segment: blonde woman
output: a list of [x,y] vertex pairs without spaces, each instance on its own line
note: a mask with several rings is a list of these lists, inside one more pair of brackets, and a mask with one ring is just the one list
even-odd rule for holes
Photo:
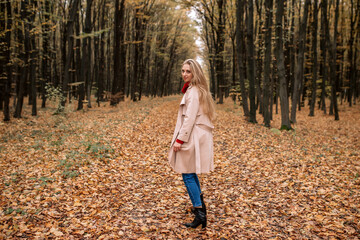
[[199,63],[192,59],[187,59],[182,66],[182,77],[185,83],[182,91],[184,95],[181,101],[174,133],[171,143],[171,147],[169,153],[169,162],[172,168],[177,172],[182,174],[183,180],[192,203],[195,217],[192,223],[185,223],[185,226],[195,228],[202,224],[203,229],[207,225],[206,214],[206,208],[201,191],[199,180],[197,174],[208,173],[214,169],[213,158],[213,136],[212,131],[214,127],[212,123],[215,117],[215,109],[214,104],[205,76]]

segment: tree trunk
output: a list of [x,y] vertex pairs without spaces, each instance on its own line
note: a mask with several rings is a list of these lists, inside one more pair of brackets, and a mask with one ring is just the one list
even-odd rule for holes
[[237,8],[236,13],[237,23],[236,21],[237,27],[236,35],[237,51],[237,64],[239,76],[240,86],[241,90],[242,104],[245,118],[246,117],[250,117],[250,115],[248,105],[248,100],[245,85],[244,72],[243,55],[242,55],[244,47],[242,40],[244,38],[243,21],[243,0],[237,0]]
[[360,56],[360,0],[358,0],[357,3],[356,18],[358,19],[357,32],[355,39],[357,39],[355,46],[356,46],[353,61],[354,71],[354,86],[353,101],[354,105],[356,104],[356,100],[360,95],[360,78],[359,73],[360,75],[360,69],[357,69],[358,57],[359,54]]
[[218,19],[218,24],[216,33],[217,37],[217,41],[215,51],[215,64],[218,87],[219,104],[223,104],[223,100],[225,87],[226,83],[225,81],[225,77],[224,68],[225,70],[223,55],[224,50],[225,46],[225,13],[224,11],[226,3],[226,0],[217,0],[218,12],[219,16]]
[[296,0],[292,0],[292,5],[291,10],[292,16],[291,21],[290,34],[289,51],[288,51],[290,56],[289,56],[288,60],[289,68],[287,78],[287,93],[288,97],[292,92],[292,88],[294,84],[295,80],[295,58],[296,54],[295,39],[295,4]]
[[331,96],[333,108],[334,112],[335,120],[339,120],[339,115],[338,110],[336,88],[337,83],[336,70],[336,60],[337,40],[337,28],[339,12],[339,0],[336,0],[335,18],[334,23],[334,29],[333,40],[331,43],[330,37],[328,23],[326,27],[327,31],[327,44],[329,52],[330,62],[330,66],[331,86],[331,90],[332,96]]
[[263,92],[263,108],[264,124],[266,127],[270,127],[270,110],[269,108],[273,106],[269,105],[270,98],[270,82],[271,60],[271,53],[272,45],[271,47],[272,29],[272,20],[273,4],[273,0],[266,0],[265,3],[266,18],[265,27],[266,30],[265,35],[265,55],[264,72],[264,76],[263,85],[264,83]]
[[131,98],[134,102],[138,100],[139,96],[139,81],[140,83],[139,74],[139,65],[141,58],[140,53],[141,55],[140,47],[139,45],[144,43],[140,43],[141,39],[140,38],[142,21],[139,12],[139,6],[136,6],[134,12],[134,25],[133,36],[134,48],[134,54],[133,73],[131,93]]
[[[23,63],[21,67],[20,68],[20,80],[18,84],[17,100],[14,114],[14,118],[21,118],[21,114],[22,110],[25,91],[25,85],[28,78],[28,66],[29,54],[30,48],[28,38],[29,40],[29,32],[27,24],[25,24],[24,29],[25,37],[24,35],[20,29],[19,28],[18,35],[18,40],[20,43],[24,43],[24,48],[25,49],[21,50],[20,57],[22,59]],[[29,4],[28,0],[23,0],[25,1],[21,1],[21,19],[26,20],[28,17],[28,8]]]
[[176,29],[170,48],[169,59],[164,70],[163,81],[162,80],[161,91],[160,96],[162,97],[164,92],[164,88],[167,82],[167,80],[173,65],[175,51],[176,49],[176,41],[181,32],[180,22],[180,18],[179,18],[176,25]]
[[[4,61],[3,59],[4,64],[2,64],[3,72],[4,76],[6,73],[6,79],[4,83],[4,92],[3,96],[4,100],[4,106],[3,110],[4,114],[4,121],[10,121],[10,113],[9,109],[11,93],[12,71],[10,63],[11,55],[10,47],[11,45],[11,37],[12,21],[11,4],[10,0],[6,0],[5,2],[0,3],[1,5],[1,10],[5,15],[5,8],[6,10],[6,17],[4,21],[4,29],[5,29],[7,30],[4,39],[5,46],[3,47],[5,48],[3,52],[4,54]],[[5,28],[5,24],[6,24],[6,28]]]
[[30,92],[31,98],[32,112],[32,116],[36,116],[37,114],[37,94],[36,89],[37,91],[36,83],[37,85],[36,78],[36,74],[37,54],[37,48],[35,40],[35,35],[33,32],[32,34],[34,26],[31,24],[35,22],[35,17],[36,1],[32,0],[31,1],[30,3],[31,7],[31,13],[28,19],[29,23],[28,28],[29,28],[29,32],[32,33],[29,37],[30,41],[30,46],[31,52],[29,61],[30,67]]
[[316,96],[317,85],[316,87],[317,77],[318,66],[317,55],[317,44],[318,24],[318,9],[319,11],[318,4],[318,0],[314,0],[313,19],[313,24],[312,28],[313,32],[312,45],[313,61],[312,72],[312,91],[310,107],[310,111],[309,116],[314,116],[314,112],[316,100]]
[[287,87],[285,73],[283,43],[282,21],[284,9],[284,0],[277,0],[276,23],[276,50],[275,48],[276,55],[276,59],[278,76],[279,80],[281,113],[281,129],[289,130],[291,127],[289,117],[289,104],[288,100]]
[[[81,39],[79,38],[77,39],[76,40],[76,67],[77,65],[76,72],[76,82],[79,83],[81,82],[81,84],[77,85],[77,89],[78,93],[77,92],[78,99],[78,103],[77,110],[79,110],[83,109],[83,102],[85,98],[85,94],[84,83],[82,77],[83,70],[82,67],[83,66],[81,54]],[[75,28],[76,32],[76,36],[80,36],[80,12],[76,15]]]
[[[348,60],[350,65],[347,76],[348,74],[349,83],[348,100],[349,106],[352,106],[352,100],[353,96],[355,96],[354,91],[355,93],[355,84],[356,80],[355,77],[356,67],[356,63],[353,59],[353,49],[354,41],[355,27],[356,19],[359,14],[359,13],[356,14],[354,19],[354,0],[351,0],[350,19],[350,34],[349,45]],[[356,99],[355,97],[353,98]]]
[[254,9],[253,2],[254,1],[250,0],[248,2],[248,6],[246,19],[247,25],[247,61],[248,65],[247,70],[247,74],[249,82],[249,89],[250,109],[250,113],[249,122],[257,123],[256,122],[256,113],[255,92],[255,69],[254,48],[254,28],[253,24],[254,18]]
[[115,3],[115,17],[114,15],[115,20],[114,29],[115,27],[114,33],[115,37],[114,44],[114,71],[112,91],[113,95],[117,94],[121,95],[117,98],[112,97],[110,105],[116,105],[120,100],[124,100],[125,88],[126,75],[125,74],[125,66],[126,62],[124,60],[126,56],[124,49],[124,18],[125,0],[116,0]]
[[[51,69],[50,58],[51,60],[50,54],[51,54],[49,50],[50,42],[50,23],[49,25],[50,15],[48,14],[44,14],[44,19],[45,23],[43,25],[42,23],[43,33],[42,38],[43,42],[43,46],[42,67],[42,75],[43,81],[41,81],[41,95],[42,101],[41,108],[45,108],[46,106],[46,91],[45,87],[47,83],[50,83],[51,77]],[[45,0],[45,6],[44,11],[48,13],[52,12],[51,11],[51,4],[50,0]]]
[[321,93],[320,105],[322,110],[324,111],[324,114],[326,114],[326,84],[328,76],[328,72],[327,61],[328,63],[327,56],[327,52],[326,41],[327,43],[326,36],[326,25],[328,20],[327,19],[327,0],[323,0],[321,3],[321,31],[320,48],[321,52],[322,60],[320,67],[320,71],[322,76]]
[[70,73],[71,61],[74,51],[73,44],[74,46],[74,39],[73,35],[74,31],[74,22],[76,18],[76,14],[78,10],[80,2],[80,0],[73,0],[72,4],[70,7],[70,12],[68,20],[66,26],[66,37],[67,41],[68,49],[66,53],[66,59],[64,71],[64,77],[62,86],[63,98],[61,104],[64,108],[65,105],[68,93],[68,85],[70,81]]
[[[262,9],[263,1],[260,1],[256,0],[257,17],[255,20],[256,22],[254,30],[255,30],[255,40],[258,44],[257,51],[256,66],[255,64],[256,74],[255,78],[256,100],[256,109],[259,109],[259,114],[265,115],[263,113],[264,102],[263,104],[263,92],[261,88],[261,83],[263,72],[263,63],[264,39],[263,26]],[[254,45],[254,46],[256,50],[256,46]],[[256,35],[256,31],[258,31],[257,33]]]
[[215,65],[214,67],[215,62],[215,58],[213,53],[214,45],[213,38],[209,35],[213,34],[209,31],[208,24],[205,20],[203,23],[205,34],[205,41],[208,49],[208,53],[209,57],[208,56],[210,75],[210,91],[214,100],[216,97],[216,82]]
[[291,116],[291,121],[296,124],[296,108],[299,101],[302,81],[303,81],[304,71],[304,55],[305,51],[306,31],[307,26],[308,10],[310,3],[311,5],[311,0],[306,0],[304,8],[304,11],[302,20],[299,31],[299,52],[297,58],[297,64],[295,68],[295,80],[292,97]]

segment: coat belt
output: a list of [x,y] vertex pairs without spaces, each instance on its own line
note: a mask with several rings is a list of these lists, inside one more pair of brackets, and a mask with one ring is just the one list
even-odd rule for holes
[[212,132],[213,128],[210,127],[206,125],[202,124],[196,124],[196,126],[202,129],[207,131]]

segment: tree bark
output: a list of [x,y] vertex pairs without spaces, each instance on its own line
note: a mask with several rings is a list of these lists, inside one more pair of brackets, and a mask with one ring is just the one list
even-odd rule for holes
[[330,37],[328,23],[326,27],[325,25],[327,32],[327,44],[329,53],[330,61],[330,66],[331,86],[331,92],[332,96],[331,96],[334,113],[335,120],[339,120],[339,115],[338,110],[336,88],[337,79],[336,74],[336,60],[337,40],[337,28],[339,13],[339,0],[336,0],[335,16],[334,25],[333,41],[331,43]]
[[11,35],[12,21],[11,4],[10,0],[6,0],[5,2],[0,3],[1,5],[1,11],[5,14],[6,11],[6,17],[4,20],[4,30],[6,29],[7,30],[4,39],[5,47],[4,45],[4,50],[2,51],[4,54],[4,58],[2,66],[3,74],[6,75],[6,80],[4,81],[3,92],[4,105],[3,109],[4,117],[4,121],[10,121],[10,111],[9,109],[11,93],[12,72],[11,63],[10,65],[11,53],[10,49],[11,43]]
[[321,97],[319,106],[324,112],[325,115],[326,113],[326,84],[328,76],[328,72],[327,61],[328,63],[327,56],[327,48],[326,43],[327,45],[326,27],[324,26],[328,25],[327,14],[327,0],[322,0],[321,5],[321,31],[320,48],[322,59],[322,61],[320,67],[320,71],[322,76],[321,93]]
[[225,87],[226,83],[225,80],[224,67],[225,69],[224,63],[223,54],[225,46],[225,14],[224,9],[226,4],[226,0],[217,0],[218,10],[218,15],[219,13],[218,20],[218,24],[216,32],[217,39],[215,52],[216,58],[215,57],[215,62],[217,81],[219,86],[218,88],[219,104],[223,104],[223,100]]
[[116,105],[120,100],[124,100],[126,75],[125,70],[126,61],[125,61],[126,55],[124,49],[124,20],[125,0],[115,0],[115,22],[114,29],[115,27],[114,33],[115,37],[114,42],[114,71],[112,91],[112,95],[120,94],[119,98],[112,98],[110,105]]
[[70,74],[71,60],[73,56],[74,50],[73,46],[74,44],[74,39],[73,35],[74,31],[74,23],[79,6],[80,2],[80,0],[73,0],[72,4],[70,7],[70,12],[68,20],[66,26],[66,30],[67,48],[65,65],[64,72],[64,77],[62,85],[63,98],[61,104],[64,108],[67,99],[68,91],[69,86],[68,85],[70,81]]
[[310,3],[311,5],[311,0],[306,0],[304,8],[303,16],[299,31],[299,52],[297,58],[297,64],[295,68],[295,80],[292,97],[291,116],[291,121],[296,124],[296,110],[298,102],[299,102],[301,86],[303,80],[304,72],[304,55],[305,51],[306,31],[307,26],[308,10]]
[[317,79],[318,63],[317,58],[318,54],[317,53],[317,44],[318,24],[318,11],[319,9],[318,4],[318,0],[314,0],[313,18],[313,22],[312,31],[313,29],[312,36],[313,34],[312,43],[313,62],[312,71],[312,92],[310,106],[310,111],[309,116],[314,116],[314,112],[317,93],[316,95],[317,85],[316,86]]
[[29,63],[30,65],[30,82],[31,94],[32,116],[36,116],[37,114],[37,90],[36,83],[37,85],[36,76],[37,53],[37,48],[35,40],[35,33],[33,33],[33,28],[34,28],[33,24],[35,21],[35,16],[36,10],[35,12],[36,6],[36,1],[32,0],[31,1],[30,3],[31,7],[31,13],[28,18],[29,22],[28,26],[30,34],[29,38],[30,40],[30,48],[31,50]]
[[[19,42],[24,44],[24,49],[21,51],[20,56],[21,60],[22,58],[23,63],[20,67],[20,79],[18,83],[17,91],[17,97],[16,106],[14,114],[14,118],[21,118],[21,114],[22,110],[25,91],[25,85],[27,81],[28,77],[28,66],[29,54],[30,48],[28,38],[29,40],[29,31],[27,25],[28,24],[25,24],[24,29],[25,37],[24,35],[20,29],[19,28],[18,35],[18,40]],[[29,1],[27,0],[23,0],[25,1],[21,1],[21,19],[25,20],[26,19],[28,18],[28,12],[27,10],[29,5]]]
[[[82,49],[81,43],[81,39],[77,37],[76,42],[76,64],[77,68],[76,73],[76,80],[79,84],[80,82],[82,83],[77,86],[78,103],[77,110],[79,110],[83,109],[83,102],[85,98],[85,85],[82,78],[83,71],[82,66],[83,66],[81,54],[81,47]],[[76,36],[80,36],[80,12],[78,12],[76,16],[75,26]]]
[[[256,71],[255,77],[256,101],[256,109],[259,109],[259,114],[262,114],[264,117],[263,109],[264,105],[263,100],[263,92],[261,88],[262,85],[261,82],[263,74],[263,64],[264,38],[263,34],[264,36],[263,29],[264,30],[262,14],[262,9],[263,1],[261,0],[255,0],[256,7],[257,17],[255,20],[256,24],[255,23],[254,34],[255,42],[257,42],[258,43],[256,53],[257,57],[256,58],[256,63],[255,67]],[[256,46],[254,45],[254,46],[256,50]]]
[[245,118],[246,117],[250,117],[250,114],[248,106],[248,99],[245,86],[244,67],[243,60],[243,56],[244,46],[242,40],[244,38],[243,21],[243,14],[244,16],[243,8],[244,10],[243,4],[243,0],[237,0],[237,8],[236,13],[237,23],[236,21],[237,27],[236,35],[237,51],[237,64],[239,76],[240,86],[241,90],[242,104]]
[[[50,14],[44,14],[44,19],[45,23],[43,25],[42,23],[43,33],[42,37],[43,43],[43,47],[42,68],[42,72],[41,91],[41,95],[42,101],[41,108],[45,108],[46,106],[46,91],[45,87],[47,83],[50,83],[51,77],[51,61],[50,63],[51,55],[50,57],[51,52],[49,50],[51,33],[50,32],[50,26],[49,22],[50,18]],[[49,0],[45,0],[45,5],[44,10],[46,13],[50,13],[52,9],[51,8],[51,1]]]
[[[87,52],[87,58],[86,62],[87,62],[86,68],[87,68],[85,83],[86,87],[87,107],[89,108],[93,107],[91,105],[91,92],[93,81],[93,76],[92,72],[93,68],[93,64],[91,60],[92,58],[92,46],[91,42],[92,38],[90,36],[83,40],[87,42],[87,46],[83,48],[84,52]],[[87,0],[86,17],[84,30],[85,34],[91,34],[92,28],[92,8],[93,0]]]
[[276,57],[277,69],[279,81],[280,94],[281,116],[281,129],[289,130],[291,127],[289,117],[289,106],[285,73],[283,43],[282,21],[284,9],[284,0],[277,0],[276,23]]
[[257,123],[256,119],[255,86],[255,61],[254,56],[255,58],[254,47],[254,28],[253,24],[254,18],[254,9],[253,2],[254,1],[250,0],[248,2],[248,6],[246,19],[247,25],[247,61],[248,66],[247,69],[247,74],[249,82],[249,89],[250,109],[250,113],[249,122]]
[[[355,96],[355,84],[356,80],[355,78],[356,66],[355,62],[356,63],[353,59],[354,53],[353,49],[354,41],[355,27],[356,19],[359,14],[360,13],[357,13],[354,18],[354,8],[355,8],[354,4],[354,0],[351,0],[350,13],[350,37],[348,47],[349,45],[348,60],[350,64],[348,71],[349,86],[348,96],[348,100],[349,106],[352,106],[352,100],[353,96]],[[354,103],[356,98],[354,97]]]
[[270,127],[270,109],[273,105],[269,105],[270,97],[270,82],[271,60],[271,53],[272,45],[271,47],[272,29],[272,20],[273,4],[273,0],[266,0],[265,3],[266,18],[265,27],[266,30],[265,35],[265,52],[264,73],[264,77],[263,84],[264,82],[263,93],[263,104],[264,104],[263,108],[264,124],[266,127]]

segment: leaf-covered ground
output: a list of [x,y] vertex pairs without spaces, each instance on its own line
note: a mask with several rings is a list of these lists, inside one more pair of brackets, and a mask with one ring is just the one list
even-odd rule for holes
[[173,172],[167,163],[167,153],[176,118],[180,97],[168,97],[161,99],[145,99],[138,103],[124,102],[115,107],[105,106],[97,107],[81,112],[70,112],[65,116],[51,115],[51,109],[40,110],[38,117],[31,117],[27,108],[24,114],[25,118],[0,125],[0,238],[13,239],[23,238],[40,239],[56,238],[61,239],[264,239],[360,239],[360,104],[352,107],[340,106],[340,121],[334,121],[332,117],[317,111],[315,117],[308,117],[308,109],[303,109],[297,116],[298,121],[294,131],[281,132],[276,129],[280,126],[279,114],[272,123],[273,129],[268,129],[259,124],[252,124],[245,121],[240,107],[234,106],[230,100],[218,108],[214,134],[215,148],[215,172],[200,177],[208,211],[208,226],[205,230],[185,228],[182,224],[193,219],[186,211],[191,205],[180,175]]

